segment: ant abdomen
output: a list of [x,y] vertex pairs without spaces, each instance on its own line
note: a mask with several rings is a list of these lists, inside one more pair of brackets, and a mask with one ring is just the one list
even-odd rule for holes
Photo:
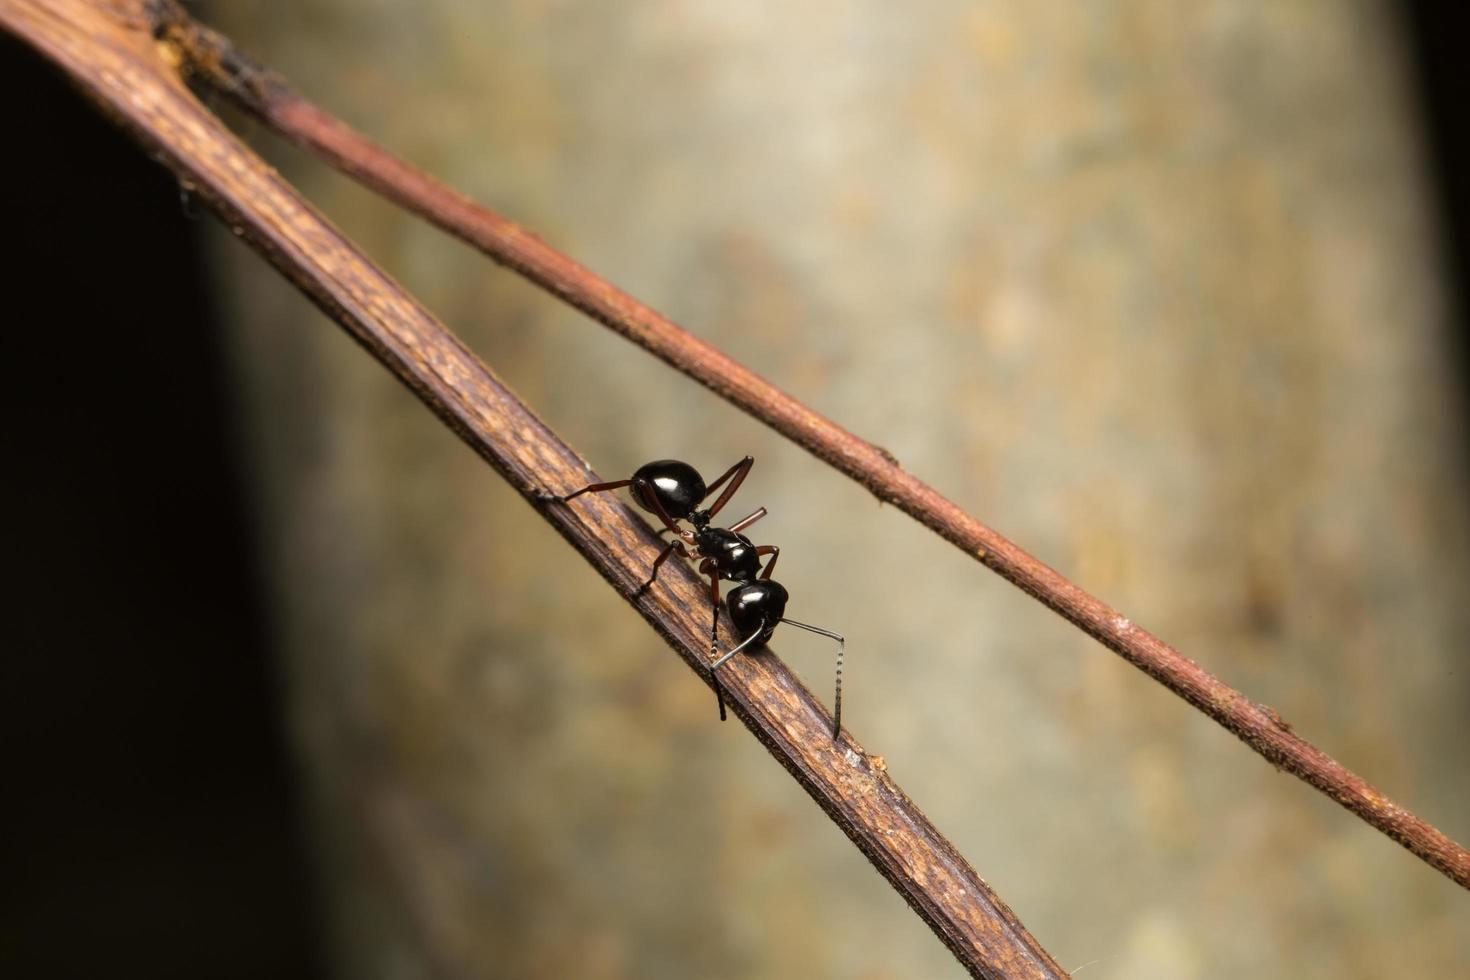
[[[657,515],[659,504],[667,516],[676,520],[688,518],[707,494],[706,485],[699,473],[691,465],[678,460],[666,459],[651,462],[639,467],[631,479],[631,494],[635,502],[646,511]],[[657,499],[657,504],[646,495],[652,493]]]

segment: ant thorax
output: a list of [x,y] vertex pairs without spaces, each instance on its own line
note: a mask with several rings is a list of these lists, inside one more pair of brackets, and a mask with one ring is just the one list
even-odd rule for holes
[[760,558],[753,543],[743,535],[723,528],[702,528],[692,533],[693,542],[698,557],[709,559],[723,578],[735,581],[751,581],[759,570]]

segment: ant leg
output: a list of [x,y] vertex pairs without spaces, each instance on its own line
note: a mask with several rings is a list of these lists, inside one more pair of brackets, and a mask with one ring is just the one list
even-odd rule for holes
[[738,532],[751,525],[765,516],[768,512],[765,507],[760,507],[753,513],[729,526],[728,530],[734,532]]
[[743,468],[747,471],[753,466],[753,457],[748,455],[731,467],[717,479],[707,486],[703,500],[707,498],[724,483]]
[[770,560],[766,565],[759,576],[759,580],[769,580],[773,570],[779,557],[780,550],[778,546],[760,546],[755,549],[757,556],[768,554],[772,556]]
[[559,495],[547,493],[538,494],[539,499],[548,502],[556,502],[565,503],[576,497],[589,492],[596,493],[619,489],[630,484],[632,480],[622,480],[590,485],[566,495]]
[[792,620],[783,618],[780,622],[834,639],[838,642],[838,649],[836,661],[836,686],[833,719],[833,737],[835,741],[840,736],[842,695],[842,678],[845,641],[841,635],[831,631]]
[[[700,566],[700,572],[709,575],[713,615],[711,631],[711,655],[717,654],[717,631],[720,605],[719,576],[708,558]],[[722,687],[711,666],[708,673],[717,698],[721,722],[726,721],[726,710]]]
[[655,560],[652,566],[650,578],[638,589],[635,595],[640,595],[647,591],[655,583],[658,573],[659,567],[676,551],[686,559],[690,557],[682,542],[677,539],[668,543]]
[[705,500],[717,488],[730,479],[730,484],[708,510],[708,515],[712,518],[725,505],[738,489],[748,474],[754,463],[753,457],[746,456],[706,489]]
[[629,481],[642,498],[652,504],[652,508],[655,514],[664,525],[666,529],[677,534],[681,533],[680,529],[672,517],[667,512],[658,496],[651,489],[646,480],[641,479],[634,481]]
[[720,598],[719,585],[719,574],[712,561],[707,558],[699,565],[699,572],[710,577],[710,591],[713,610],[713,617],[710,642],[710,651],[713,656],[717,651],[717,631],[719,615]]

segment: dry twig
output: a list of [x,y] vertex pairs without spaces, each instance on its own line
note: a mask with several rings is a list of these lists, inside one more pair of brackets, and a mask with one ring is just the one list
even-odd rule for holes
[[[529,500],[535,501],[538,489],[584,483],[590,473],[583,462],[432,316],[360,253],[190,95],[150,35],[139,4],[128,0],[0,0],[0,23],[65,69],[96,102],[322,309],[390,370]],[[1059,978],[1066,975],[953,847],[888,777],[880,757],[870,756],[850,737],[833,740],[825,711],[774,654],[734,660],[721,676],[736,714],[865,854],[975,977]],[[636,594],[659,540],[626,507],[606,497],[592,497],[574,507],[546,507],[541,513],[640,613],[701,678],[707,679],[707,595],[687,565],[672,562],[654,590]]]
[[877,497],[896,506],[1083,630],[1229,730],[1271,763],[1314,786],[1462,886],[1470,889],[1470,853],[1442,832],[1383,795],[1351,771],[1301,737],[1272,708],[1249,699],[942,496],[929,485],[902,470],[890,453],[846,431],[528,232],[399,159],[291,90],[280,77],[244,57],[226,38],[191,21],[172,0],[155,0],[150,4],[159,33],[175,44],[184,65],[204,82],[225,93],[273,129],[403,207],[422,216],[644,348],[867,487]]

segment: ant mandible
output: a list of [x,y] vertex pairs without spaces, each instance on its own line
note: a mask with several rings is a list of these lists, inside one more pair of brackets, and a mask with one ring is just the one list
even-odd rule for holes
[[[747,455],[708,486],[692,465],[671,458],[643,464],[629,479],[593,484],[566,495],[541,494],[543,501],[565,503],[585,493],[607,492],[627,487],[635,504],[656,516],[675,537],[653,561],[650,578],[637,590],[640,595],[655,583],[660,566],[675,552],[685,559],[699,559],[698,574],[709,576],[712,607],[711,655],[717,654],[717,631],[721,602],[720,579],[740,583],[724,601],[741,642],[708,666],[722,721],[726,718],[723,691],[713,671],[743,650],[768,642],[778,623],[784,623],[837,640],[836,693],[834,704],[833,738],[840,733],[842,667],[845,642],[842,635],[783,617],[789,592],[770,577],[781,550],[775,545],[756,546],[741,532],[767,514],[763,506],[726,528],[712,526],[713,517],[728,503],[752,469],[755,459]],[[711,506],[699,510],[700,504],[727,482],[724,490]],[[770,554],[770,559],[762,570],[760,558]],[[687,521],[693,529],[681,528],[680,521]]]

